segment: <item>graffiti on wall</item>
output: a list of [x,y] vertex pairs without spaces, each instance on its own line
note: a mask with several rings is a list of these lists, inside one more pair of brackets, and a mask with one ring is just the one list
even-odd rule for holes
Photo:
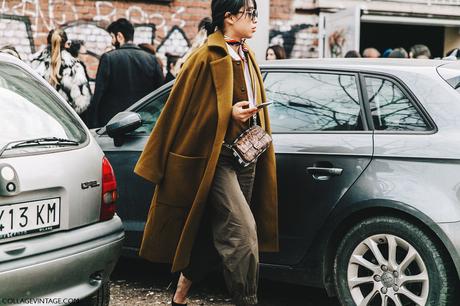
[[[161,37],[166,37],[170,30],[175,26],[181,28],[185,27],[186,23],[180,16],[185,12],[185,7],[177,7],[174,12],[170,14],[169,18],[163,14],[146,12],[142,7],[135,5],[130,6],[126,9],[122,10],[116,8],[112,2],[108,1],[95,1],[95,9],[96,13],[92,21],[104,21],[108,23],[118,18],[123,17],[129,20],[134,24],[154,24],[157,30],[162,32]],[[162,41],[155,41],[158,45]]]
[[272,21],[271,28],[269,35],[269,44],[274,45],[278,44],[284,47],[288,58],[318,58],[319,50],[318,15],[311,15],[307,16],[303,15],[301,19],[304,23],[300,23],[281,21]]
[[110,23],[118,18],[124,17],[135,24],[155,24],[157,29],[163,33],[165,37],[173,26],[178,26],[183,29],[187,22],[180,17],[185,11],[185,7],[176,7],[173,12],[168,14],[152,13],[148,12],[139,5],[132,5],[127,8],[117,8],[111,1],[101,1],[87,2],[94,6],[91,9],[86,6],[77,6],[74,1],[62,0],[12,0],[1,0],[0,14],[6,14],[18,16],[26,16],[30,18],[34,37],[46,36],[51,29],[82,19],[88,19],[89,12],[94,12],[91,21]]
[[64,28],[69,38],[83,41],[86,49],[94,57],[87,60],[91,62],[89,66],[94,66],[94,59],[111,48],[111,38],[105,27],[111,22],[122,17],[131,21],[135,26],[134,44],[146,43],[164,47],[158,52],[169,52],[175,54],[183,54],[188,50],[189,40],[182,28],[186,26],[186,22],[181,18],[185,11],[185,7],[179,7],[171,8],[171,12],[166,13],[150,12],[138,4],[127,6],[119,6],[109,1],[89,1],[78,4],[74,1],[62,0],[0,0],[0,46],[8,44],[15,46],[23,59],[30,59],[34,53],[43,49],[46,44],[46,38],[50,30],[58,28]]
[[4,15],[0,15],[0,45],[4,45],[8,44],[16,47],[16,48],[22,57],[29,55],[35,52],[35,47],[32,32],[30,21],[28,17],[22,16]]

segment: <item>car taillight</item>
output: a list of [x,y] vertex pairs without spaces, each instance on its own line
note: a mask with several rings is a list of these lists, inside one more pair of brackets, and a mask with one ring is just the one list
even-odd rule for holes
[[111,165],[105,156],[102,161],[102,194],[100,216],[100,221],[110,220],[115,214],[115,203],[118,197],[117,189],[117,185],[116,181],[115,174]]

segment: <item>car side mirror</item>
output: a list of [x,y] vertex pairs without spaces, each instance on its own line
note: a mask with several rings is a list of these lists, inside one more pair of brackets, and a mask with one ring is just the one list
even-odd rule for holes
[[139,114],[134,112],[127,111],[125,112],[121,112],[116,115],[110,120],[106,126],[106,131],[109,137],[114,138],[115,146],[119,146],[122,144],[122,140],[123,136],[132,131],[133,131],[142,125],[142,120]]

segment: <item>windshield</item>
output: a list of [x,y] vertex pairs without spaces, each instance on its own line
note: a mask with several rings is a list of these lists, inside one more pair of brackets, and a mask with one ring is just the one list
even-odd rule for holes
[[[20,68],[11,64],[4,63],[0,63],[0,148],[4,147],[10,143],[24,140],[42,138],[52,138],[67,139],[81,144],[86,141],[86,134],[84,129],[71,112],[62,105],[62,102],[50,92],[48,88],[42,84],[32,76]],[[27,153],[33,151],[51,149],[41,146],[37,146],[21,153]],[[18,154],[17,150],[8,154]]]

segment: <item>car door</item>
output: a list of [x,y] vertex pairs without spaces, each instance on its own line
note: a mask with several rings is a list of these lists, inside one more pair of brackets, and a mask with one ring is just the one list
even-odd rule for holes
[[153,93],[144,98],[128,110],[139,113],[142,119],[142,125],[137,129],[123,137],[121,146],[114,146],[114,140],[105,133],[98,136],[98,143],[102,148],[110,162],[115,172],[118,186],[119,198],[117,201],[117,213],[123,221],[125,232],[125,250],[131,250],[136,252],[140,245],[147,215],[155,186],[151,183],[133,173],[135,166],[152,130],[169,95],[170,87],[167,87],[162,90]]
[[314,240],[325,220],[335,206],[371,161],[373,147],[372,132],[368,130],[365,119],[358,74],[342,72],[292,71],[268,70],[265,80],[268,101],[274,102],[269,108],[270,119],[276,153],[279,200],[279,217],[280,253],[262,253],[261,261],[266,263],[290,265],[298,263],[302,259]]
[[[438,139],[455,139],[450,136],[440,136],[434,123],[421,103],[422,99],[431,99],[420,95],[419,98],[412,92],[424,85],[423,92],[430,90],[423,81],[417,80],[412,88],[404,84],[402,80],[386,75],[380,75],[362,74],[362,81],[365,100],[368,101],[374,133],[374,151],[372,163],[362,178],[363,184],[374,184],[373,197],[383,200],[393,200],[415,208],[426,213],[435,220],[442,209],[432,204],[442,202],[443,197],[449,197],[447,192],[443,192],[451,182],[455,184],[458,172],[447,160],[440,162],[443,157],[458,153],[445,147],[444,156],[439,154],[439,148],[444,144]],[[430,186],[429,190],[420,186]],[[437,99],[439,95],[433,94]],[[441,177],[446,178],[445,182]],[[436,82],[432,86],[436,86]]]

